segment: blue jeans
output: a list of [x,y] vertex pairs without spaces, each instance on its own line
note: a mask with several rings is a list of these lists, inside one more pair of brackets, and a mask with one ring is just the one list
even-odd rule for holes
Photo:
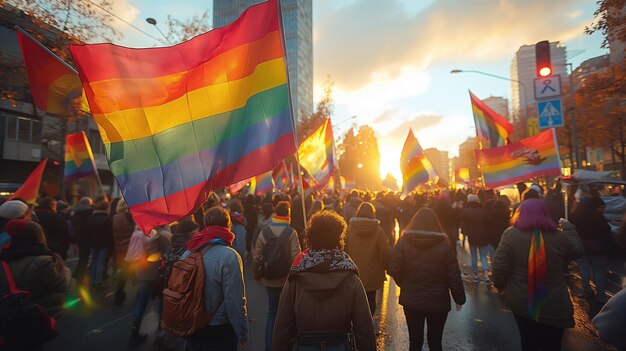
[[266,287],[267,291],[268,301],[268,312],[265,333],[265,351],[271,351],[273,329],[277,313],[280,295],[283,289],[281,288]]
[[585,255],[577,260],[581,276],[582,285],[585,292],[588,293],[593,293],[589,282],[593,274],[593,280],[596,285],[596,293],[597,299],[602,301],[606,299],[605,293],[606,283],[606,273],[607,259],[605,255]]
[[91,286],[102,283],[104,279],[104,274],[106,269],[107,257],[109,249],[107,248],[91,248],[90,252],[92,260],[90,274],[91,272]]
[[489,271],[489,268],[487,259],[488,253],[489,255],[491,245],[479,246],[474,245],[470,244],[471,262],[473,274],[477,274],[479,272],[478,267],[478,255],[480,255],[480,259],[482,264],[482,270]]
[[[153,289],[154,289],[155,281],[147,281],[139,280],[139,281],[136,297],[136,302],[133,314],[133,322],[139,325],[141,321],[151,297]],[[162,305],[160,300],[158,306],[158,310],[159,316],[161,313]]]

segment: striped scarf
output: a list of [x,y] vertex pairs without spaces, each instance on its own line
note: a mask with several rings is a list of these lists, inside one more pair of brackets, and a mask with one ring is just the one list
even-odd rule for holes
[[535,230],[532,234],[528,259],[528,277],[527,308],[530,316],[533,320],[538,321],[542,305],[546,300],[548,291],[546,282],[547,276],[547,267],[545,245],[541,231]]
[[282,216],[274,215],[272,218],[271,222],[271,226],[278,227],[288,227],[290,224],[290,217],[288,216]]

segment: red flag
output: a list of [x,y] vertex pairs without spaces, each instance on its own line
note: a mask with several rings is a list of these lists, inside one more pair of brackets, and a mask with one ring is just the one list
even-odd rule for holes
[[40,185],[44,170],[47,162],[47,157],[40,162],[40,163],[33,171],[18,190],[13,194],[9,198],[8,200],[12,200],[18,198],[29,204],[35,204],[39,190]]

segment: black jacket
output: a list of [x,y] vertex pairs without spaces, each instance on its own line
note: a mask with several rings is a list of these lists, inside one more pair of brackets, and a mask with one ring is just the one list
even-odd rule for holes
[[89,242],[89,246],[92,248],[106,248],[112,246],[113,242],[112,224],[112,220],[108,213],[104,211],[95,211],[88,219],[86,223],[86,230],[88,234]]
[[468,203],[462,211],[461,224],[461,229],[463,234],[468,236],[469,242],[472,245],[483,246],[491,244],[491,240],[487,226],[487,212],[479,203]]
[[429,312],[447,312],[451,309],[450,293],[457,304],[464,304],[466,300],[463,283],[461,279],[458,263],[452,247],[448,242],[447,235],[443,233],[420,231],[405,231],[393,251],[388,271],[401,288],[399,303],[406,308]]
[[77,244],[88,244],[88,233],[86,230],[86,223],[88,219],[93,213],[93,208],[89,207],[77,207],[72,218],[72,224],[74,228],[74,239]]
[[590,208],[584,204],[581,204],[576,210],[571,213],[570,220],[575,227],[578,234],[583,241],[583,245],[585,248],[585,254],[590,255],[601,254],[605,254],[612,241],[611,234],[611,230],[609,225],[603,214],[594,208]]
[[38,222],[44,230],[48,248],[52,251],[60,255],[64,259],[66,258],[68,249],[70,245],[71,239],[67,222],[58,214],[46,209],[38,209],[35,210],[38,220]]

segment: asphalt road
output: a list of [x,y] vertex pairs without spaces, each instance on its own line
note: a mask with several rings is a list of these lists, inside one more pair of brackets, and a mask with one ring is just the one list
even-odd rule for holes
[[[58,320],[59,336],[48,344],[46,350],[61,350],[65,351],[82,350],[96,351],[103,350],[130,350],[128,345],[134,300],[135,287],[130,284],[127,288],[128,296],[124,304],[118,307],[113,306],[112,293],[107,291],[90,299],[75,300],[76,296],[69,296],[68,301],[77,303],[67,309],[63,316]],[[443,337],[444,349],[455,350],[520,350],[519,337],[513,316],[503,305],[501,296],[497,295],[489,285],[483,282],[476,284],[470,281],[464,281],[468,301],[460,312],[453,309],[449,314]],[[375,319],[378,331],[377,338],[378,350],[408,350],[408,333],[402,306],[398,305],[399,288],[392,279],[388,279],[378,298],[378,312]],[[245,272],[250,324],[250,339],[247,350],[263,350],[265,321],[267,304],[265,290],[254,281],[247,267]],[[589,311],[595,309],[584,300],[574,298],[577,327],[566,331],[564,341],[564,350],[613,350],[597,339],[593,334],[589,321]],[[142,332],[150,335],[150,339],[131,350],[150,350],[156,335],[158,316],[153,301],[147,311],[141,328]],[[459,249],[459,256],[463,272],[469,272],[469,260],[467,252]],[[177,345],[179,350],[183,348],[182,343]]]

